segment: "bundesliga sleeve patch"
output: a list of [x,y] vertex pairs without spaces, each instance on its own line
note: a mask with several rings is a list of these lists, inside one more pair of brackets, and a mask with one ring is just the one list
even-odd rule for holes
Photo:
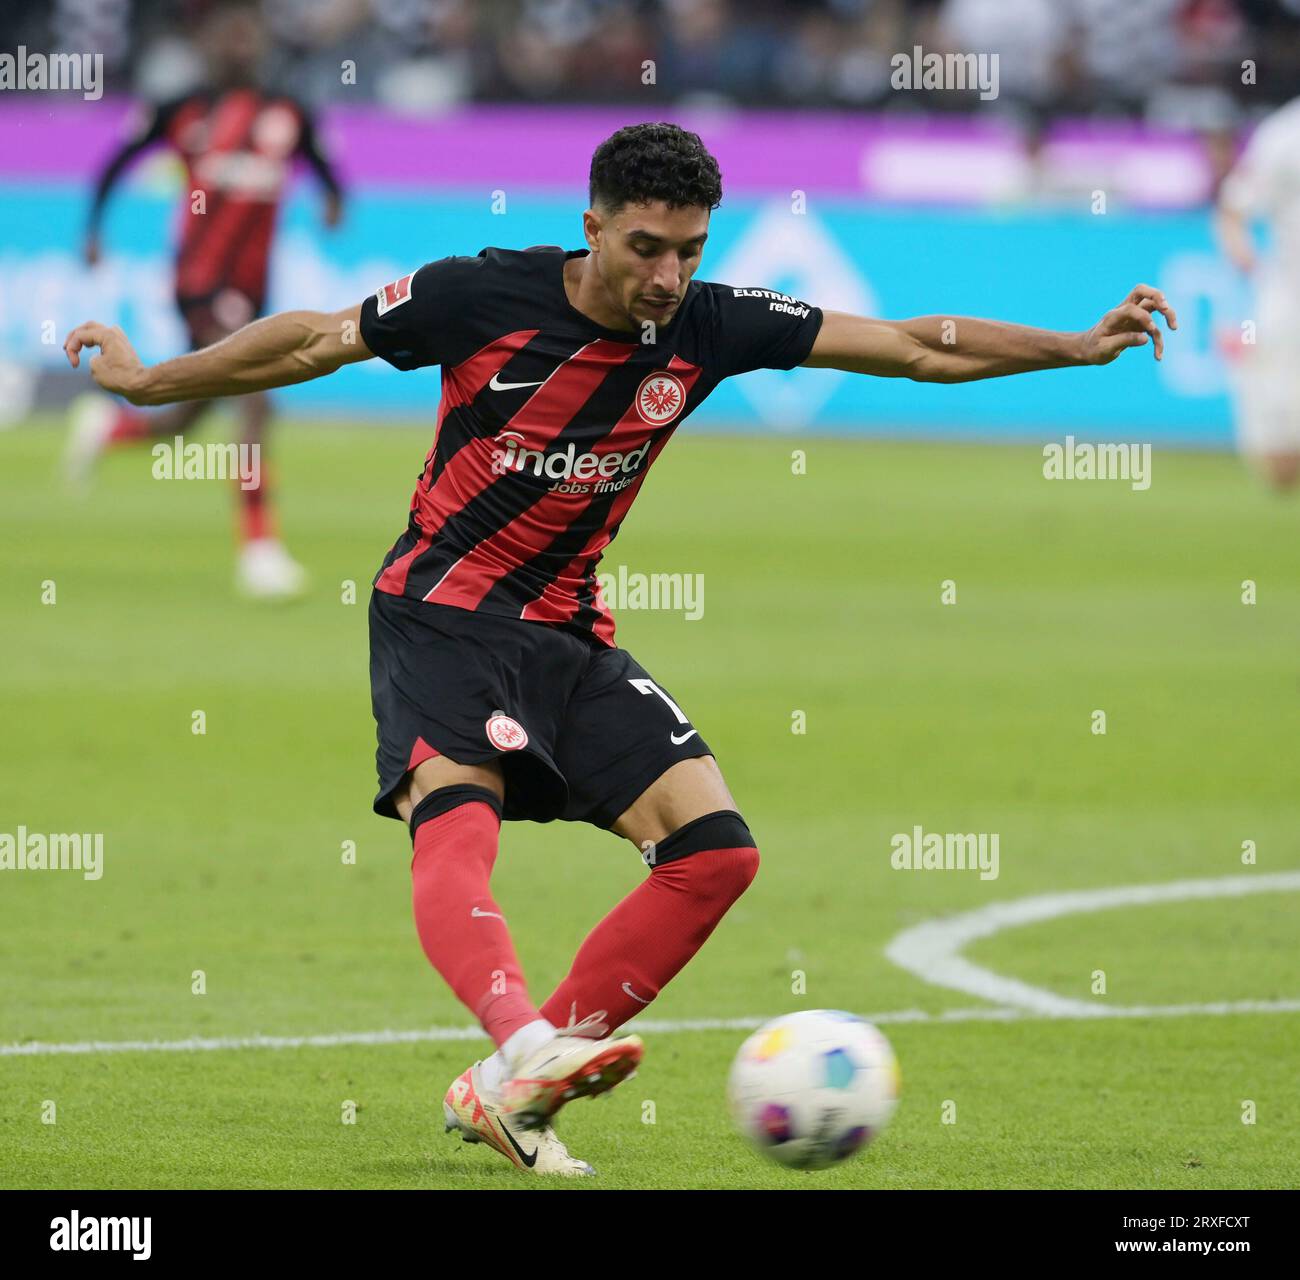
[[376,291],[377,315],[382,316],[387,312],[409,301],[412,295],[412,282],[414,273],[410,273],[391,283],[385,285]]

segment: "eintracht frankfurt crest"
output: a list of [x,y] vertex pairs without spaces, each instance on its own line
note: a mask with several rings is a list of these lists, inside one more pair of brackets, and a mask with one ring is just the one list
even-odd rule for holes
[[522,749],[528,742],[528,735],[519,722],[497,710],[486,723],[486,732],[491,744],[501,751]]
[[649,376],[641,383],[636,396],[635,407],[642,420],[651,426],[665,425],[681,412],[685,399],[685,389],[682,383],[675,375],[665,372],[658,372]]

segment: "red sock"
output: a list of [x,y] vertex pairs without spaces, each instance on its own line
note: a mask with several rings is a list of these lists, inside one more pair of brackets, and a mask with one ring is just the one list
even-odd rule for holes
[[275,536],[275,528],[271,507],[269,491],[269,479],[265,465],[262,465],[256,486],[247,489],[237,482],[241,538],[246,542]]
[[[568,975],[542,1007],[541,1014],[560,1029],[598,1012],[610,1033],[648,1005],[704,944],[727,910],[752,882],[759,864],[758,850],[752,845],[701,850],[655,867],[648,877],[595,926],[578,951]],[[733,822],[745,829],[737,816]]]
[[499,1046],[517,1029],[541,1016],[530,1000],[506,923],[488,887],[498,848],[500,819],[489,803],[472,800],[420,823],[415,830],[412,870],[414,914],[420,941],[431,963]]
[[147,416],[120,405],[117,417],[107,437],[107,444],[112,445],[138,441],[146,438],[150,435]]

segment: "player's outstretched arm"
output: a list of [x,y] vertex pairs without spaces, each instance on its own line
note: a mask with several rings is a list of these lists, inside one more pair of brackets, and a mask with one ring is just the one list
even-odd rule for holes
[[1066,333],[968,317],[930,316],[894,322],[828,311],[805,365],[919,381],[953,383],[1070,366],[1108,364],[1126,349],[1153,342],[1156,360],[1163,356],[1163,335],[1152,314],[1163,314],[1170,329],[1178,328],[1175,313],[1158,289],[1138,284],[1121,305],[1106,313],[1091,329],[1078,333]]
[[331,373],[343,365],[373,357],[360,333],[360,304],[333,314],[304,311],[284,312],[252,322],[221,341],[193,353],[151,366],[144,366],[121,328],[88,322],[71,331],[63,346],[72,367],[79,368],[82,349],[96,346],[100,353],[89,360],[91,376],[104,390],[119,394],[135,405],[157,405],[260,391],[307,381]]

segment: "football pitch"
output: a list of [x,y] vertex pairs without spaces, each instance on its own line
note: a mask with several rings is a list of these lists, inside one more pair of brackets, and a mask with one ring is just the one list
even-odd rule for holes
[[[702,575],[704,614],[616,608],[620,641],[669,689],[713,748],[763,855],[757,881],[639,1024],[648,1048],[639,1075],[605,1097],[564,1110],[559,1135],[600,1173],[595,1180],[538,1180],[442,1131],[440,1100],[450,1080],[489,1046],[421,954],[411,917],[406,831],[371,814],[374,742],[367,681],[366,604],[371,576],[402,525],[428,430],[291,424],[274,441],[284,538],[314,575],[311,596],[294,606],[255,606],[233,596],[231,496],[222,482],[152,481],[147,451],[110,456],[89,498],[70,499],[55,478],[61,435],[49,421],[0,434],[0,832],[103,833],[103,873],[0,870],[0,1183],[7,1187],[1230,1188],[1295,1186],[1300,1109],[1300,788],[1296,787],[1300,681],[1300,507],[1264,492],[1232,457],[1155,452],[1151,484],[1045,480],[1039,448],[680,434],[659,461],[603,569]],[[789,1172],[758,1157],[731,1131],[723,1095],[729,1061],[751,1025],[796,1008],[846,1008],[879,1022],[902,1063],[902,1100],[890,1128],[860,1156],[823,1173]],[[494,881],[537,1003],[551,992],[589,928],[646,873],[633,847],[592,828],[508,823]],[[915,830],[998,835],[998,874],[891,867],[893,837]]]

